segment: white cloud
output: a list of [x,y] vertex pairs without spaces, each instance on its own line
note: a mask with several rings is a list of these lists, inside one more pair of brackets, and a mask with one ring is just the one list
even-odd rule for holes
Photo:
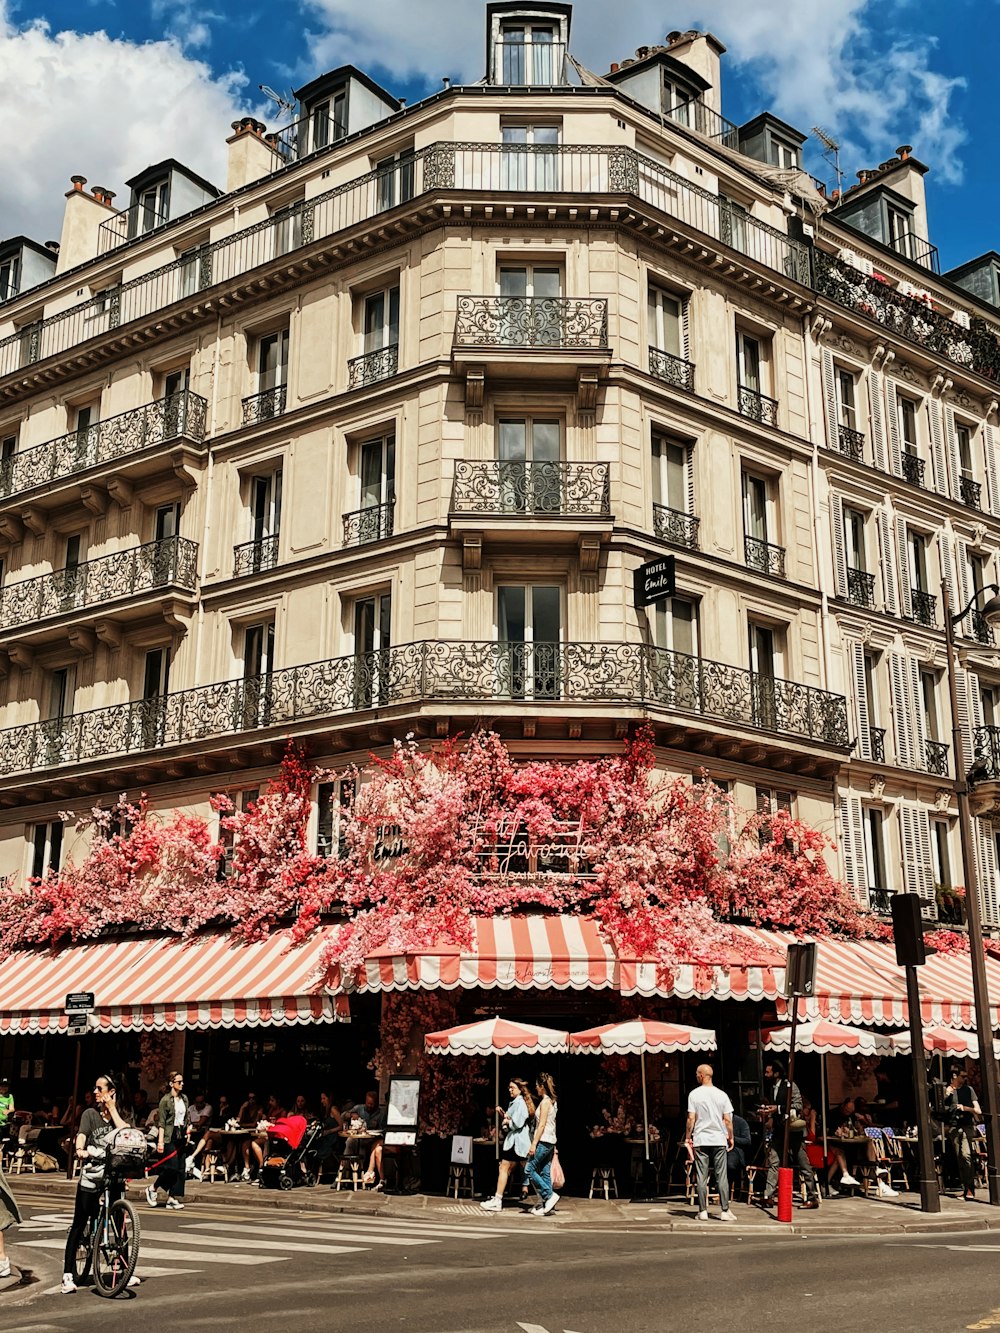
[[164,22],[164,30],[167,35],[176,39],[183,48],[194,50],[208,47],[213,39],[210,24],[224,21],[223,15],[205,9],[200,0],[151,0],[151,15],[155,20]]
[[10,20],[7,0],[0,0],[0,121],[8,130],[0,139],[0,237],[24,233],[42,241],[60,236],[64,191],[70,188],[70,176],[76,173],[118,192],[120,204],[124,180],[161,159],[173,156],[221,187],[225,186],[227,137],[231,120],[244,111],[246,80],[239,72],[215,75],[205,62],[188,58],[174,40],[138,44],[99,33],[53,32],[44,22],[18,26]]

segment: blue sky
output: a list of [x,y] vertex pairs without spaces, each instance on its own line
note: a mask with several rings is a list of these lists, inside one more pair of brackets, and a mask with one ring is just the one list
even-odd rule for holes
[[[7,132],[0,138],[0,235],[58,236],[64,192],[74,171],[120,192],[126,177],[167,156],[176,156],[218,183],[224,183],[224,142],[233,116],[251,109],[273,125],[278,117],[257,92],[261,82],[283,91],[341,63],[356,63],[391,90],[412,102],[441,86],[441,76],[474,81],[484,72],[483,0],[116,0],[0,0],[0,116]],[[754,0],[672,0],[666,7],[661,0],[576,0],[570,49],[597,73],[673,28],[709,28],[728,46],[723,79],[725,114],[739,123],[767,107],[805,131],[818,123],[839,140],[848,184],[861,167],[875,167],[905,141],[932,170],[927,178],[931,232],[946,268],[1000,244],[1000,186],[993,156],[1000,0]],[[817,154],[808,166],[831,181],[832,171]]]

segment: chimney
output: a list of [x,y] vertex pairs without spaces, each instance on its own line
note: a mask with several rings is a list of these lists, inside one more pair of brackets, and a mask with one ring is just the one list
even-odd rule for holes
[[719,114],[722,112],[721,77],[721,57],[727,49],[713,34],[692,30],[681,33],[677,32],[668,33],[666,39],[670,56],[686,65],[700,75],[710,85],[701,96],[707,107]]
[[443,89],[446,90],[450,89],[451,81],[449,76],[443,76],[442,81]]
[[226,141],[229,150],[228,159],[226,192],[230,192],[270,174],[282,164],[267,139],[275,136],[265,136],[266,125],[255,118],[248,116],[231,123],[233,133]]
[[110,202],[112,195],[102,187],[96,187],[92,194],[85,189],[87,178],[81,175],[75,175],[71,177],[72,189],[65,194],[66,201],[62,230],[58,250],[57,273],[65,271],[96,257],[98,253],[99,227],[108,217],[117,214]]

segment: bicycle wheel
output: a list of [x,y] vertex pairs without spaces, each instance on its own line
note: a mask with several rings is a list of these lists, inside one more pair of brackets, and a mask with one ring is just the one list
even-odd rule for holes
[[85,1227],[78,1241],[72,1262],[72,1271],[74,1280],[77,1286],[88,1284],[90,1279],[94,1232],[93,1223],[89,1222]]
[[115,1200],[107,1214],[99,1214],[93,1249],[93,1269],[95,1286],[99,1294],[106,1297],[114,1297],[124,1290],[134,1273],[138,1257],[140,1234],[138,1217],[131,1203],[126,1198]]

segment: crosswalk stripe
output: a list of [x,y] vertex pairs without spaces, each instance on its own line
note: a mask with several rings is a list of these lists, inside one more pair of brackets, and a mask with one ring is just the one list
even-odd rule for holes
[[[244,1236],[219,1236],[214,1234],[203,1238],[214,1245],[235,1248],[251,1248],[263,1254],[273,1251],[273,1241],[270,1245],[257,1234],[248,1234]],[[199,1229],[187,1229],[183,1232],[143,1231],[140,1240],[140,1253],[144,1252],[147,1237],[161,1243],[181,1244],[195,1242],[201,1239],[198,1230],[216,1230],[210,1227]],[[295,1242],[294,1251],[331,1254],[356,1253],[367,1247]],[[310,1237],[314,1233],[304,1232],[293,1232],[289,1235]],[[344,1239],[360,1239],[345,1235]]]
[[[198,1261],[203,1264],[220,1263],[247,1266],[258,1264],[288,1261],[292,1255],[279,1255],[267,1253],[253,1254],[212,1254],[202,1250],[182,1250],[149,1246],[141,1240],[138,1265],[141,1273],[144,1259],[177,1259],[187,1261]],[[65,1245],[64,1241],[53,1239],[29,1241],[21,1243],[22,1248],[37,1248],[62,1251]],[[171,1268],[171,1273],[178,1271]]]
[[[367,1245],[415,1246],[434,1243],[431,1238],[413,1236],[377,1235],[367,1232],[333,1229],[300,1229],[283,1227],[276,1230],[268,1229],[267,1235],[270,1242],[285,1237],[295,1240],[295,1249],[316,1249],[321,1252],[325,1247],[305,1246],[299,1244],[297,1238],[315,1239],[321,1237],[362,1241]],[[213,1233],[212,1240],[220,1243],[260,1245],[261,1241],[258,1234],[248,1235],[244,1241],[231,1240],[227,1241],[220,1240],[215,1233],[232,1230],[228,1224],[208,1223],[185,1227],[184,1236],[188,1239],[195,1239],[195,1232],[209,1231]]]
[[[437,1224],[433,1222],[414,1222],[377,1218],[367,1219],[362,1217],[354,1218],[339,1215],[335,1217],[319,1219],[314,1223],[310,1220],[309,1224],[319,1228],[335,1227],[344,1225],[369,1227],[374,1231],[383,1231],[391,1233],[467,1238],[489,1238],[510,1236],[509,1229],[470,1227],[454,1224]],[[287,1223],[282,1220],[277,1222],[269,1221],[268,1225],[280,1228],[289,1224],[306,1225],[306,1219],[299,1217]]]

